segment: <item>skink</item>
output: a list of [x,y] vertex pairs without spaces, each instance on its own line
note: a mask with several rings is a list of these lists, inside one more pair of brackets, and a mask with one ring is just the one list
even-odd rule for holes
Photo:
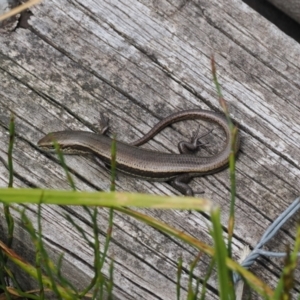
[[[116,169],[125,173],[148,180],[157,181],[170,181],[173,186],[186,195],[192,196],[194,193],[188,183],[193,177],[201,176],[214,173],[223,169],[228,165],[229,157],[231,150],[231,136],[226,117],[211,111],[195,109],[178,112],[170,115],[156,124],[147,134],[130,145],[117,140]],[[210,157],[202,157],[189,153],[173,154],[165,153],[144,149],[137,147],[147,142],[162,130],[169,125],[176,122],[186,120],[194,120],[197,119],[214,123],[221,127],[226,135],[226,139],[224,147],[218,154]],[[106,165],[110,165],[112,139],[102,134],[98,134],[84,131],[61,131],[48,134],[38,142],[38,146],[44,150],[54,152],[53,139],[57,142],[64,154],[93,154]],[[199,137],[194,137],[191,143],[187,143],[181,142],[179,146],[180,152],[194,152],[198,150],[201,145],[199,141]],[[238,151],[240,142],[239,135],[237,135],[234,147],[236,153]]]

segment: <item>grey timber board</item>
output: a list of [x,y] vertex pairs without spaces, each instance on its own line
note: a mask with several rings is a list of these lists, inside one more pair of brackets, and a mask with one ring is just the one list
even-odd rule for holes
[[264,17],[274,24],[282,31],[294,39],[299,42],[300,40],[300,23],[298,23],[293,19],[266,0],[243,0],[243,1],[259,13]]
[[[221,111],[211,74],[210,59],[214,53],[220,83],[232,117],[240,129],[242,143],[237,162],[237,192],[235,230],[233,242],[233,255],[236,260],[245,244],[253,248],[268,226],[299,194],[300,123],[299,96],[300,75],[299,68],[300,46],[240,0],[183,1],[88,1],[57,1],[51,0],[34,7],[28,28],[18,28],[13,32],[0,35],[0,156],[0,186],[5,187],[8,182],[7,159],[9,115],[13,112],[16,118],[16,137],[14,152],[15,187],[30,187],[70,189],[63,170],[54,157],[45,156],[35,144],[46,133],[63,129],[94,130],[101,111],[111,119],[111,133],[116,132],[118,139],[127,142],[133,141],[144,134],[159,120],[173,112],[185,109],[198,108]],[[114,293],[116,299],[176,299],[176,265],[181,254],[186,269],[197,254],[196,250],[124,215],[116,214],[112,242],[108,255],[115,260]],[[86,212],[78,207],[44,206],[43,211],[43,227],[48,246],[54,256],[61,252],[65,253],[67,275],[83,285],[86,278],[92,277],[93,254],[81,237],[62,217],[67,210],[88,234],[91,230]],[[188,233],[206,243],[212,244],[206,219],[197,212],[146,209],[142,211]],[[74,156],[65,158],[79,190],[109,190],[110,175],[88,158]],[[229,211],[230,188],[228,169],[216,174],[194,179],[190,185],[196,190],[205,190],[205,196],[222,207],[222,224],[227,227]],[[197,125],[192,122],[183,122],[165,130],[144,147],[166,152],[177,152],[177,142],[182,139],[188,140]],[[119,175],[117,182],[117,190],[167,195],[180,194],[167,183],[148,182]],[[282,260],[261,258],[252,268],[253,272],[273,288],[276,284],[283,265]],[[297,215],[283,229],[268,245],[267,250],[285,251],[286,244],[293,244]],[[100,241],[104,242],[107,226],[108,210],[99,208]],[[23,229],[18,227],[14,247],[21,249],[20,245],[31,246]],[[205,276],[210,259],[203,254],[194,276]],[[217,277],[213,275],[209,282],[208,299],[216,299]],[[216,129],[209,139],[210,143],[201,153],[211,152],[209,147],[223,139]],[[186,297],[188,275],[184,274],[182,280],[182,300]],[[36,205],[29,205],[28,215],[35,221],[37,210]],[[1,221],[1,236],[5,232],[4,217]],[[292,295],[299,293],[298,278]],[[205,133],[210,127],[209,123],[200,127]],[[300,279],[299,266],[294,275]],[[109,268],[108,264],[103,269],[107,276]]]
[[292,18],[299,23],[300,23],[300,5],[299,1],[295,0],[289,0],[282,2],[283,1],[273,0],[267,0],[279,9],[286,13],[288,15]]

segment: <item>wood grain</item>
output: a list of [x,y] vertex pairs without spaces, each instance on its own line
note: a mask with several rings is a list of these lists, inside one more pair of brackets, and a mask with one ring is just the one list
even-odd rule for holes
[[[28,29],[20,28],[9,34],[0,36],[0,153],[1,187],[6,186],[8,179],[6,166],[8,141],[7,128],[11,112],[16,116],[16,141],[14,149],[15,187],[32,187],[69,189],[64,172],[54,157],[45,156],[36,146],[37,141],[47,132],[66,129],[93,130],[102,111],[111,119],[111,132],[116,132],[118,139],[127,142],[133,141],[144,134],[159,120],[173,112],[196,107],[221,111],[213,83],[210,65],[211,54],[215,56],[219,79],[233,119],[238,125],[242,138],[242,145],[237,164],[237,187],[236,224],[233,246],[234,257],[238,258],[240,249],[245,245],[253,247],[270,224],[299,194],[300,123],[299,98],[300,75],[299,68],[300,46],[239,0],[207,1],[142,1],[77,1],[51,0],[33,8]],[[186,268],[197,254],[195,250],[161,233],[126,216],[117,214],[109,256],[115,259],[115,299],[176,299],[176,263],[181,254]],[[86,213],[79,207],[66,208],[49,206],[43,209],[44,232],[49,248],[55,253],[64,251],[67,264],[78,270],[70,272],[75,281],[82,282],[80,278],[91,277],[92,253],[76,231],[64,221],[63,214],[69,212],[87,232],[91,231]],[[109,190],[110,175],[88,158],[74,156],[65,158],[71,170],[78,190]],[[142,210],[208,243],[212,243],[208,233],[207,220],[197,212],[149,210]],[[217,174],[195,179],[191,185],[195,190],[205,190],[205,197],[222,206],[222,223],[226,229],[229,210],[229,178],[228,169]],[[162,151],[177,152],[176,143],[181,139],[189,139],[196,124],[182,122],[158,135],[146,147]],[[117,190],[160,194],[179,194],[167,183],[148,182],[119,175],[117,183]],[[283,264],[282,260],[260,258],[252,270],[270,285],[275,286]],[[295,232],[295,220],[291,220],[268,246],[269,251],[285,251],[285,244],[292,244]],[[194,275],[204,277],[210,259],[204,255]],[[101,240],[104,240],[107,226],[107,211],[103,209],[100,213]],[[208,298],[216,298],[217,283],[215,275],[209,282]],[[25,244],[23,228],[19,228],[20,239],[15,242]],[[187,274],[182,281],[183,290],[182,300],[187,289]],[[36,207],[30,206],[29,215],[35,220]],[[220,139],[216,132],[211,143]],[[299,292],[299,279],[293,293]],[[294,277],[300,279],[299,267]]]

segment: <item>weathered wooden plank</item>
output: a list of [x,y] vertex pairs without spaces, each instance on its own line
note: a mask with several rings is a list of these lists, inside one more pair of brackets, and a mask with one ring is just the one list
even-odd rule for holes
[[292,18],[299,23],[300,23],[300,3],[296,0],[288,0],[284,1],[272,0],[267,0],[271,3],[278,8],[284,12]]
[[[220,110],[211,75],[210,64],[211,53],[215,54],[220,81],[233,118],[240,128],[242,139],[242,146],[237,164],[237,180],[236,227],[233,248],[235,258],[243,244],[254,246],[272,220],[292,202],[298,193],[299,161],[299,48],[297,43],[282,33],[239,0],[215,1],[123,1],[79,2],[54,0],[43,3],[32,10],[31,27],[0,36],[0,81],[1,160],[6,161],[8,119],[11,111],[16,115],[16,141],[14,155],[15,172],[17,177],[16,186],[32,186],[67,189],[68,185],[63,171],[54,158],[44,156],[35,145],[38,139],[46,132],[69,128],[87,130],[94,129],[100,112],[105,112],[111,118],[112,132],[116,132],[119,139],[129,142],[143,135],[160,119],[175,111],[198,107],[206,109]],[[116,295],[123,299],[175,299],[176,262],[182,253],[186,267],[196,255],[195,251],[128,217],[117,215],[112,244],[109,255],[116,260],[115,271]],[[69,250],[66,259],[71,263],[79,263],[81,271],[91,276],[92,255],[77,233],[69,229],[62,216],[64,208],[45,207],[44,218],[45,234],[53,251]],[[109,189],[109,174],[88,158],[66,157],[79,190]],[[205,219],[200,214],[174,211],[145,210],[145,212],[189,233],[207,243],[211,243]],[[205,196],[222,206],[222,223],[226,227],[229,209],[229,185],[228,170],[217,174],[193,180],[192,187],[198,190],[205,190]],[[195,127],[195,123],[183,123],[167,129],[145,147],[162,151],[176,152],[176,141],[189,138]],[[166,183],[150,183],[120,175],[117,182],[117,190],[146,192],[158,194],[178,193]],[[263,259],[253,269],[269,284],[274,287],[283,262]],[[284,251],[287,243],[292,243],[295,225],[291,221],[274,241],[269,243],[269,249]],[[81,220],[88,220],[83,209],[73,207],[68,209],[88,233],[91,229]],[[203,257],[195,275],[205,275],[208,258]],[[7,185],[7,170],[4,163],[1,167],[1,186]],[[100,228],[107,227],[107,211],[101,210]],[[210,280],[209,296],[214,299],[215,280]],[[220,135],[216,130],[211,142],[219,143]],[[30,215],[34,219],[36,208],[31,206]],[[101,233],[102,242],[106,233],[104,228]],[[186,288],[187,277],[182,284]]]

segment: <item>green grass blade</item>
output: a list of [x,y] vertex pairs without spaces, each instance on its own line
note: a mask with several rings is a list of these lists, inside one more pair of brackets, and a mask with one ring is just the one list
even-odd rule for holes
[[294,277],[294,272],[297,267],[298,255],[300,251],[300,226],[298,223],[295,242],[294,248],[292,252],[291,253],[288,247],[287,251],[287,255],[285,259],[285,264],[280,277],[279,281],[275,290],[275,293],[274,300],[278,299],[291,299],[292,297],[290,293],[294,285],[295,278]]
[[[228,255],[231,259],[232,255],[232,239],[234,230],[235,216],[235,205],[236,187],[235,164],[235,154],[236,150],[235,148],[236,140],[238,137],[238,129],[233,123],[230,117],[228,107],[221,90],[221,87],[218,81],[215,61],[212,55],[211,61],[211,65],[213,78],[216,88],[219,99],[219,102],[226,116],[230,130],[231,136],[231,149],[229,159],[230,180],[231,186],[231,192],[230,211],[228,223],[228,242],[227,247],[228,251]],[[232,277],[232,274],[229,275]]]
[[177,275],[176,290],[177,300],[180,300],[180,296],[181,286],[180,286],[182,271],[183,261],[181,255],[178,260],[177,267]]
[[227,253],[227,249],[223,237],[222,232],[223,234],[222,227],[220,221],[220,209],[215,209],[211,214],[211,219],[213,227],[211,234],[214,240],[214,246],[215,252],[214,257],[216,261],[218,277],[219,287],[219,295],[220,299],[225,300],[234,300],[235,298],[233,285],[229,270],[226,263],[227,258],[228,254]]
[[59,145],[55,139],[53,139],[53,145],[55,149],[57,156],[58,154],[58,158],[60,162],[60,163],[64,170],[68,181],[73,191],[76,191],[76,187],[72,177],[65,162],[64,156],[62,151],[61,150]]
[[21,204],[31,203],[32,204],[39,204],[41,195],[43,195],[43,204],[72,205],[104,206],[108,207],[121,206],[130,206],[154,208],[162,208],[166,209],[170,208],[175,209],[193,209],[205,212],[209,212],[213,206],[213,203],[203,198],[202,198],[167,196],[169,197],[146,194],[123,193],[115,192],[80,192],[52,190],[26,189],[16,189],[0,188],[0,196],[1,202],[8,204],[16,203]]
[[197,298],[198,291],[199,285],[199,279],[198,277],[197,283],[194,291],[193,288],[193,284],[192,286],[193,281],[194,273],[193,275],[194,270],[202,255],[202,254],[203,253],[199,252],[195,259],[194,259],[190,265],[189,275],[188,288],[188,300],[196,300]]

